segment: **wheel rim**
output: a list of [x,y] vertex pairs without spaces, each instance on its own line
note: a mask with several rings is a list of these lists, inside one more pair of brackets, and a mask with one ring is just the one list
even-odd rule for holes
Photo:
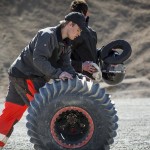
[[50,124],[50,129],[52,136],[57,143],[61,146],[65,148],[79,148],[87,144],[92,137],[94,130],[94,124],[92,119],[88,112],[81,108],[72,106],[68,106],[70,107],[65,107],[59,110],[53,117]]

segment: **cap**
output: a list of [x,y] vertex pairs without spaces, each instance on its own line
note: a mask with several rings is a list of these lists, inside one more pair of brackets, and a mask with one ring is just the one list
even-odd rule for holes
[[71,21],[76,24],[83,30],[86,26],[86,21],[84,15],[78,12],[73,12],[69,13],[69,14],[65,16],[65,20],[67,21]]

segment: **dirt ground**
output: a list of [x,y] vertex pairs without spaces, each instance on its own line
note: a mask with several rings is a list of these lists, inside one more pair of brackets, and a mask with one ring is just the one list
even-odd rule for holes
[[[124,99],[122,98],[120,99],[113,99],[115,103],[115,106],[118,112],[119,120],[118,125],[119,123],[118,131],[117,129],[117,134],[118,134],[113,145],[111,145],[111,150],[149,150],[150,148],[150,120],[149,122],[150,115],[150,111],[149,106],[150,108],[150,102],[149,98],[128,98]],[[25,125],[26,121],[25,117],[26,117],[27,112],[26,112],[20,122],[16,125],[13,133],[6,146],[3,150],[34,150],[32,145],[29,140],[29,138],[27,134],[27,129]],[[2,105],[0,105],[0,110],[2,107]]]

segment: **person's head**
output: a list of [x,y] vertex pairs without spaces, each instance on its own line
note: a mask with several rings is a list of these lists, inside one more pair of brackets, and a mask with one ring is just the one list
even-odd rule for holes
[[65,20],[63,22],[63,32],[62,34],[63,38],[67,38],[66,37],[70,39],[70,40],[74,40],[76,37],[80,36],[82,29],[83,31],[85,27],[86,29],[85,17],[80,13],[76,12],[73,12],[69,13],[69,14],[65,16]]
[[73,0],[70,6],[70,12],[79,12],[83,14],[84,16],[88,16],[88,6],[85,0]]

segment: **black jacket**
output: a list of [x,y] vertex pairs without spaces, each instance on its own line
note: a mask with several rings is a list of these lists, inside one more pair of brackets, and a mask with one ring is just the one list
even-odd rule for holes
[[86,61],[93,61],[95,64],[97,61],[96,45],[97,43],[97,36],[96,32],[89,27],[87,27],[87,29],[82,31],[81,34],[82,35],[78,37],[73,41],[72,42],[72,48],[71,59],[71,63],[74,68],[77,72],[82,73],[88,76],[91,77],[91,74],[87,72],[84,71],[82,72],[82,63]]
[[36,77],[43,77],[47,79],[54,78],[58,78],[61,72],[63,71],[67,71],[70,73],[75,74],[75,72],[70,62],[70,55],[71,51],[69,41],[69,39],[63,40],[62,39],[61,33],[61,29],[60,25],[56,27],[50,27],[40,30],[27,46],[26,46],[18,57],[14,62],[9,69],[9,72],[10,76],[19,77],[29,78]]

